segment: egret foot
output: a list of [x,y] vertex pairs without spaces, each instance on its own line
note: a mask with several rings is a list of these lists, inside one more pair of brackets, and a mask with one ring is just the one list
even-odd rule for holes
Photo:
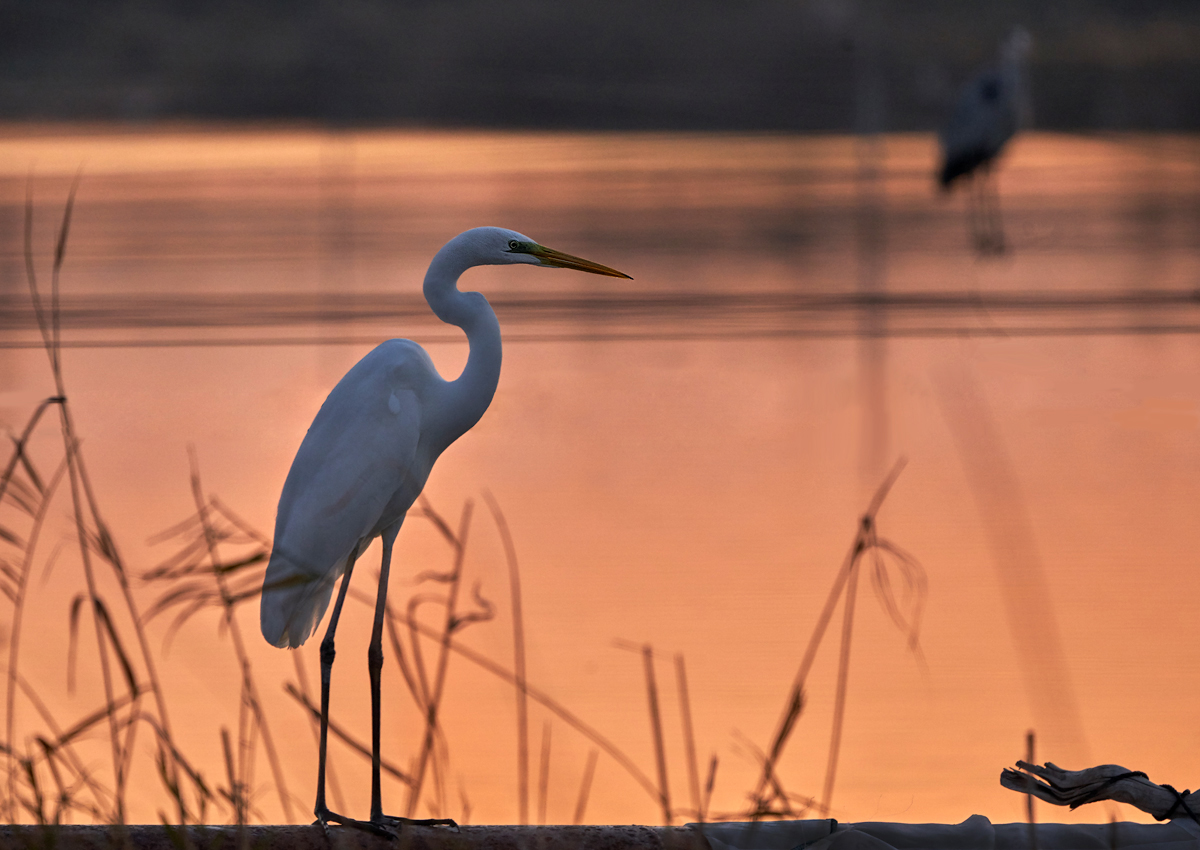
[[371,823],[399,829],[408,826],[424,826],[429,827],[444,826],[453,828],[455,832],[459,831],[458,825],[453,819],[447,818],[441,819],[437,818],[421,819],[416,819],[398,816],[381,815],[377,818],[373,818]]
[[320,824],[328,840],[329,836],[328,826],[330,822],[368,832],[381,837],[392,839],[398,838],[397,834],[386,827],[372,822],[353,819],[339,814],[321,806],[314,811],[316,818],[313,824]]
[[328,824],[333,823],[371,833],[378,836],[395,840],[400,837],[400,830],[405,826],[449,826],[458,831],[458,826],[453,819],[414,819],[384,815],[365,821],[347,817],[326,808],[315,810],[316,819],[313,824],[320,824],[328,839],[329,835]]

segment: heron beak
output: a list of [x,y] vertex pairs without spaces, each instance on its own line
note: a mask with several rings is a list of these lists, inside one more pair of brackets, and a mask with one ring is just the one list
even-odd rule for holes
[[538,245],[533,245],[529,252],[534,256],[544,265],[553,267],[571,269],[602,275],[632,280],[631,276],[606,266],[594,262]]

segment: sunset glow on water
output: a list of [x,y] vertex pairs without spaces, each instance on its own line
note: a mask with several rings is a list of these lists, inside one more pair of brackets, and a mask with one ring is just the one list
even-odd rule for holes
[[[876,600],[867,572],[859,580],[841,753],[829,816],[842,820],[959,821],[976,812],[998,822],[1023,820],[1025,799],[998,786],[999,771],[1024,755],[1026,730],[1038,731],[1038,758],[1072,768],[1115,762],[1181,788],[1193,782],[1200,649],[1188,638],[1199,613],[1200,489],[1200,141],[1187,137],[1031,135],[1017,140],[999,175],[1011,255],[982,262],[970,253],[960,197],[934,193],[932,136],[886,137],[879,184],[864,184],[863,149],[848,137],[184,130],[166,133],[10,128],[0,134],[0,295],[8,313],[0,335],[0,422],[16,433],[54,387],[28,313],[21,230],[28,178],[35,204],[34,253],[46,288],[56,229],[71,179],[81,175],[62,280],[65,385],[98,503],[135,578],[171,556],[174,544],[146,542],[194,512],[187,448],[194,445],[206,491],[269,536],[280,488],[299,442],[330,387],[379,340],[407,336],[424,344],[444,376],[457,375],[467,355],[460,333],[416,312],[376,315],[374,305],[416,305],[428,258],[461,229],[493,223],[632,274],[633,282],[522,267],[473,269],[460,284],[493,298],[508,340],[499,391],[485,418],[438,460],[425,494],[452,525],[473,500],[461,605],[476,582],[496,613],[455,638],[505,669],[513,669],[512,609],[503,543],[481,494],[489,491],[505,514],[520,563],[528,681],[611,741],[653,783],[657,777],[640,645],[654,647],[674,821],[694,820],[674,656],[684,656],[701,782],[716,755],[711,815],[743,812],[808,640],[870,497],[898,457],[908,461],[878,516],[878,532],[918,559],[929,581],[916,653]],[[464,658],[452,658],[441,715],[450,761],[417,810],[479,823],[518,820],[515,689]],[[66,684],[71,602],[85,588],[63,485],[34,555],[18,667],[64,729],[104,703],[92,622],[82,617],[76,689]],[[216,610],[204,610],[170,636],[171,613],[152,620],[148,630],[180,750],[215,785],[225,781],[220,729],[238,730],[238,666]],[[238,614],[298,822],[311,810],[317,748],[309,720],[283,686],[298,679],[292,655],[263,643],[253,598]],[[796,797],[819,797],[825,780],[841,614],[835,615],[806,687],[807,702],[778,769]],[[549,723],[546,822],[571,822],[593,743],[540,705],[530,704],[529,818],[536,822],[545,724]],[[339,632],[332,717],[363,742],[370,739],[365,656],[371,610],[352,601]],[[599,754],[584,821],[662,823],[662,805],[608,753]],[[400,534],[390,600],[403,611],[422,570],[449,570],[452,554],[429,521],[412,516]],[[420,743],[420,720],[391,656],[384,667],[384,758],[409,771]],[[141,729],[128,784],[129,820],[151,822],[170,807],[156,775],[151,732]],[[370,764],[338,743],[330,752],[347,813],[366,816]],[[916,299],[889,303],[880,321],[895,334],[863,343],[863,305],[836,300],[862,291],[867,268],[883,291]],[[258,820],[285,818],[259,743],[253,777]],[[29,449],[47,478],[61,461],[61,436],[54,422],[37,430]],[[19,749],[47,727],[32,703],[18,695],[12,739]],[[99,726],[79,745],[93,771],[111,781],[108,734]],[[1108,821],[1109,810],[1039,808],[1041,820]],[[372,594],[378,547],[364,555],[354,586]],[[298,652],[311,690],[319,680],[316,640]],[[385,779],[385,809],[402,814],[406,787]],[[164,590],[132,581],[143,611]],[[115,581],[99,589],[118,608]]]

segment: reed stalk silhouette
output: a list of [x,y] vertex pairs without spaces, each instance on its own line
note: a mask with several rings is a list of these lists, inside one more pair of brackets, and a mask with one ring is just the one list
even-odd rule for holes
[[[260,738],[269,763],[277,796],[288,822],[293,820],[293,811],[282,767],[267,718],[262,706],[249,657],[236,616],[237,603],[254,597],[258,583],[247,586],[238,575],[252,565],[262,563],[267,553],[267,541],[255,533],[248,533],[246,524],[213,498],[205,498],[202,489],[198,459],[194,446],[189,446],[190,484],[196,512],[193,516],[154,538],[155,543],[182,537],[184,545],[180,552],[142,577],[145,582],[169,581],[172,586],[147,613],[147,619],[178,605],[184,606],[172,627],[177,628],[193,613],[209,605],[216,605],[221,613],[221,630],[229,636],[240,672],[238,744],[232,763],[236,782],[231,779],[230,793],[253,786],[253,749],[249,743]],[[223,543],[250,544],[255,548],[248,554],[228,562],[222,559],[220,548]],[[230,796],[237,817],[245,817],[245,807],[240,800]],[[211,589],[202,586],[207,578],[213,583]],[[225,747],[227,757],[234,752]]]
[[[664,825],[672,825],[677,815],[688,816],[689,810],[678,810],[671,807],[667,766],[665,751],[665,738],[658,696],[658,689],[654,663],[657,654],[650,644],[636,644],[630,641],[617,639],[613,644],[619,648],[639,653],[643,662],[643,670],[658,780],[656,799],[662,811]],[[679,704],[682,737],[688,764],[689,783],[691,787],[693,807],[689,813],[698,820],[703,822],[706,807],[702,802],[696,758],[695,740],[692,722],[684,659],[682,653],[676,653],[673,658]],[[715,774],[715,755],[713,770]],[[712,780],[710,776],[710,793]]]
[[[425,730],[407,805],[407,816],[413,817],[420,797],[426,768],[429,764],[436,742],[438,726],[438,713],[444,692],[450,656],[449,642],[454,632],[470,623],[488,619],[492,616],[490,606],[485,603],[481,613],[460,615],[456,609],[474,503],[469,500],[464,504],[457,532],[453,531],[443,518],[433,510],[426,498],[419,501],[419,515],[429,519],[452,547],[454,552],[453,566],[449,573],[424,572],[417,575],[417,581],[430,580],[447,585],[447,594],[442,600],[445,619],[439,643],[434,676],[432,684],[427,676],[419,641],[414,635],[410,645],[421,688],[421,703],[424,708]],[[432,758],[439,803],[434,817],[444,816],[444,790],[440,759]],[[409,605],[409,621],[415,622],[418,609],[429,597],[414,596]],[[475,589],[478,598],[478,584]]]
[[582,824],[585,814],[597,762],[599,755],[599,750],[593,747],[589,749],[588,758],[583,772],[572,823],[576,825]]
[[[230,636],[242,675],[241,684],[241,709],[239,716],[239,743],[237,765],[237,787],[242,793],[253,784],[252,743],[256,735],[260,735],[270,764],[276,790],[286,818],[292,821],[292,811],[283,772],[265,714],[262,709],[249,658],[242,640],[240,627],[235,616],[233,598],[226,584],[218,551],[219,540],[210,520],[209,508],[202,495],[198,460],[194,448],[190,447],[191,478],[193,494],[214,576],[222,602],[224,628]],[[238,799],[239,825],[245,825],[244,817],[248,801]],[[247,736],[246,710],[251,713],[253,723]]]
[[551,746],[551,735],[552,729],[551,724],[549,720],[544,722],[540,757],[539,762],[538,791],[538,825],[545,825],[546,821],[549,786]]
[[[127,782],[139,727],[144,720],[153,726],[162,775],[176,803],[175,821],[186,824],[189,816],[175,755],[167,705],[122,556],[104,519],[84,461],[67,392],[61,351],[60,284],[79,179],[78,174],[70,187],[55,239],[48,297],[40,290],[34,251],[34,207],[31,181],[26,194],[24,225],[24,253],[26,280],[55,392],[35,409],[0,476],[0,507],[14,508],[32,520],[29,534],[22,536],[5,531],[0,537],[23,553],[16,567],[11,556],[3,559],[4,591],[13,605],[6,693],[6,791],[2,811],[8,820],[15,820],[19,806],[41,821],[46,819],[46,797],[39,769],[44,766],[57,789],[55,818],[79,805],[91,811],[103,811],[105,819],[116,824],[125,823]],[[71,503],[71,516],[87,591],[72,603],[72,634],[84,610],[90,613],[105,696],[99,719],[107,726],[113,785],[105,788],[93,775],[69,785],[64,769],[83,777],[77,758],[64,755],[63,739],[39,738],[40,757],[28,752],[17,770],[15,743],[16,696],[20,680],[20,640],[24,625],[25,591],[42,525],[62,477],[68,480]],[[57,409],[62,458],[54,475],[44,482],[29,451],[30,440],[46,421],[44,415],[52,406]],[[106,565],[120,592],[123,622],[133,631],[136,656],[127,652],[112,610],[100,593],[99,565]],[[120,666],[126,693],[119,693],[113,665]],[[91,793],[91,802],[79,803],[74,797],[85,788]],[[153,714],[142,703],[147,693],[153,700]],[[72,667],[76,646],[72,639],[68,667]],[[21,781],[31,797],[19,798]],[[145,670],[144,679],[133,671],[137,664]]]
[[[762,771],[751,797],[752,805],[749,815],[754,820],[769,816],[793,816],[790,801],[779,784],[775,769],[804,707],[806,681],[819,648],[839,601],[843,601],[843,624],[839,654],[834,713],[822,797],[818,806],[823,812],[829,810],[836,773],[843,724],[858,575],[864,561],[870,559],[873,584],[882,607],[898,627],[906,633],[910,650],[921,660],[918,636],[927,582],[923,568],[913,556],[889,540],[878,535],[876,516],[906,462],[903,458],[896,463],[875,494],[861,518],[854,539],[820,614],[806,648],[768,751],[762,759]],[[885,555],[893,561],[900,574],[909,604],[907,612],[896,596]]]
[[[329,732],[332,737],[341,741],[350,749],[369,761],[372,755],[370,746],[362,742],[342,727],[331,717],[329,721]],[[299,690],[295,684],[289,682],[284,685],[285,692],[300,704],[308,714],[319,722],[320,716],[320,709],[307,695]],[[414,781],[413,776],[381,757],[381,771],[406,785],[411,787]]]
[[669,787],[661,716],[659,708],[652,647],[647,644],[642,647],[642,653],[649,713],[654,747],[659,789],[659,798],[662,809],[664,825],[671,825],[673,818],[671,809]]
[[676,653],[675,658],[676,677],[682,729],[687,760],[689,783],[696,821],[704,822],[704,809],[701,798],[695,739],[691,716],[690,697],[688,690],[685,661],[682,653]]

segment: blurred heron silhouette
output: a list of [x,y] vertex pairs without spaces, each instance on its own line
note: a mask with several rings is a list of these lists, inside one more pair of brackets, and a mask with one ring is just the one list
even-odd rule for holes
[[1007,251],[993,169],[998,157],[1008,142],[1028,121],[1029,109],[1024,77],[1025,61],[1032,43],[1029,33],[1018,26],[1001,46],[999,64],[983,69],[963,87],[951,115],[939,134],[942,157],[937,179],[943,190],[950,190],[956,182],[969,183],[968,224],[975,249],[982,256],[1003,254]]
[[[329,603],[337,578],[343,577],[320,650],[321,694],[317,792],[314,813],[323,828],[330,821],[387,836],[403,824],[454,824],[444,819],[412,820],[382,813],[380,776],[380,678],[382,663],[382,633],[393,544],[409,509],[423,489],[435,461],[447,447],[476,424],[491,403],[499,380],[502,349],[499,322],[485,297],[477,292],[462,292],[456,287],[461,274],[478,265],[524,264],[571,269],[629,279],[617,270],[544,247],[514,231],[492,227],[470,229],[449,241],[433,258],[424,280],[424,295],[436,317],[465,331],[469,344],[469,358],[458,379],[447,381],[439,375],[426,351],[410,340],[395,339],[382,343],[356,364],[330,392],[304,438],[289,471],[279,501],[273,548],[264,580],[260,611],[263,636],[277,647],[299,647],[315,631]],[[331,670],[335,654],[334,637],[356,561],[375,537],[382,538],[382,557],[368,658],[372,706],[372,795],[369,821],[359,821],[331,811],[325,803],[325,776]]]

